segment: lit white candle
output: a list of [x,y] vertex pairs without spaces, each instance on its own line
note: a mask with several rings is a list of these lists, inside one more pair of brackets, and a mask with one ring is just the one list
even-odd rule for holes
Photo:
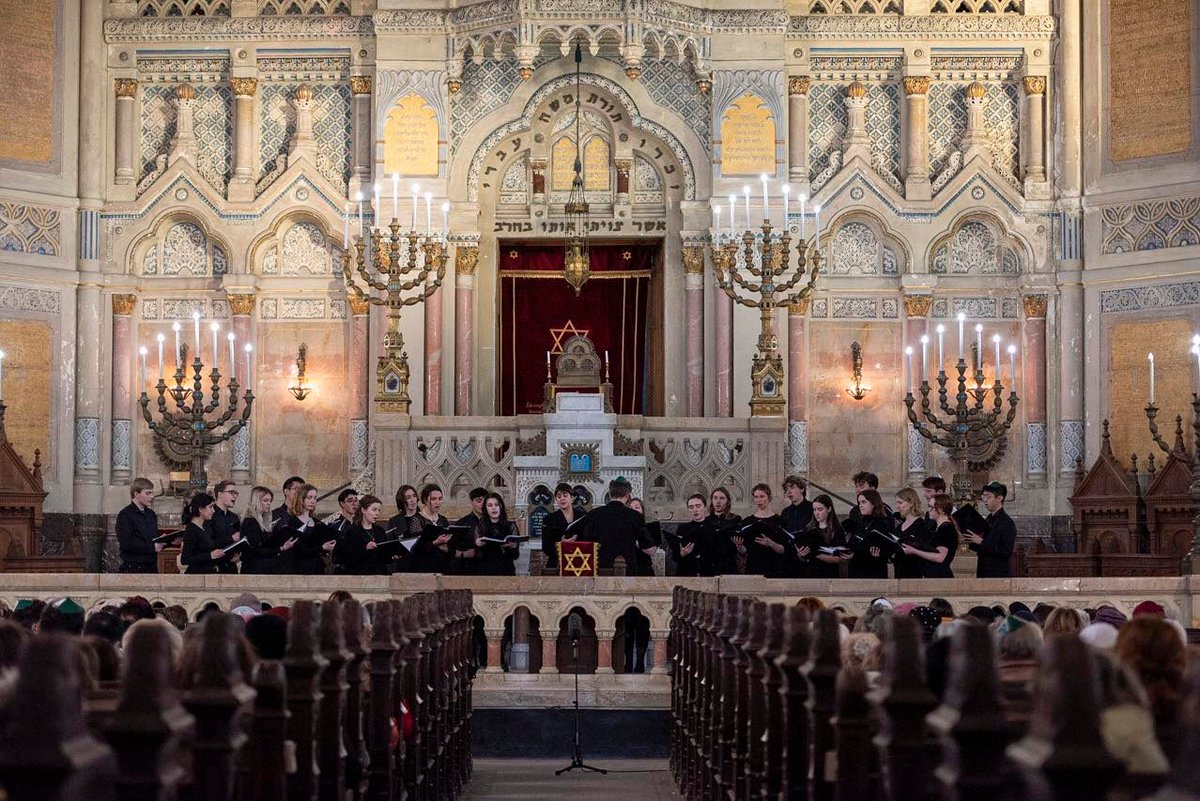
[[180,336],[182,327],[180,321],[175,321],[172,326],[174,334],[175,345],[176,363],[177,367],[181,363],[182,359],[181,351]]
[[220,326],[215,320],[210,325],[210,330],[212,334],[212,363],[210,367],[215,370],[218,366],[219,357],[218,346],[218,337]]
[[233,379],[236,377],[235,366],[235,333],[231,331],[227,333],[227,340],[229,348],[230,368],[230,378]]
[[921,345],[922,367],[922,382],[926,382],[929,380],[928,363],[928,347],[930,339],[929,339],[928,335],[923,335],[920,339]]
[[736,208],[734,195],[728,196],[730,216],[729,223],[729,233],[732,238],[735,230],[735,223],[736,216],[735,212]]
[[1015,391],[1017,382],[1016,370],[1015,366],[1016,346],[1011,344],[1007,348],[1010,360],[1010,377],[1011,385],[1010,389]]
[[605,369],[607,373],[609,366],[609,354],[608,350],[606,350],[604,356],[605,354]]
[[245,355],[245,379],[248,384],[251,374],[251,355],[253,348],[252,343],[246,343],[243,347]]
[[975,326],[975,330],[977,337],[977,346],[976,353],[978,370],[982,370],[983,363],[982,336],[983,327],[981,323]]
[[998,334],[994,334],[992,340],[994,345],[995,361],[996,381],[1000,381],[1000,372],[1002,367],[1001,358],[1001,336]]
[[158,372],[160,380],[164,378],[164,355],[163,357],[165,338],[166,340],[165,334],[159,333],[156,337],[158,348]]
[[1197,375],[1200,379],[1200,344],[1196,344],[1192,346],[1191,352],[1196,356],[1197,362]]
[[806,217],[806,207],[807,195],[802,192],[799,196],[801,223],[801,238],[802,240],[806,238],[806,228],[807,224]]
[[398,217],[398,207],[399,185],[400,177],[398,173],[393,173],[392,178],[392,199],[393,203],[392,208],[392,218],[395,219]]
[[945,325],[939,324],[936,329],[938,340],[938,369],[939,373],[944,370],[944,341]]
[[788,226],[789,204],[790,185],[785,183],[782,187],[783,207],[783,222],[782,224],[785,231],[787,230]]
[[744,185],[743,189],[745,212],[746,226],[747,230],[752,228],[750,206],[750,185]]
[[449,202],[444,202],[441,207],[442,213],[442,233],[444,237],[448,237],[449,219],[449,215],[451,206]]
[[416,182],[411,185],[412,201],[411,230],[415,231],[417,227],[417,210],[418,202],[419,186]]
[[906,365],[908,384],[908,391],[910,395],[913,391],[913,363],[912,359],[913,353],[913,349],[910,345],[905,348]]
[[200,321],[201,315],[199,311],[194,311],[192,317],[194,324],[194,344],[195,358],[199,360],[200,352]]
[[814,241],[819,247],[819,234],[821,229],[820,222],[821,204],[817,202],[814,206],[815,217],[814,232]]
[[1152,406],[1155,401],[1155,358],[1153,352],[1148,353],[1149,369],[1149,402]]
[[958,328],[958,361],[964,361],[964,335],[965,313],[960,311],[957,316]]
[[714,231],[716,235],[719,235],[720,231],[721,207],[719,204],[713,207]]
[[432,232],[432,192],[425,192],[426,210],[426,235],[429,236]]
[[763,215],[765,220],[769,220],[768,176],[765,172],[760,174],[760,179],[762,188],[763,204]]
[[551,366],[551,353],[548,349],[546,352],[546,363],[548,370]]
[[140,383],[143,388],[144,393],[144,389],[146,381],[146,362],[148,350],[145,346],[141,346],[138,351],[140,356]]

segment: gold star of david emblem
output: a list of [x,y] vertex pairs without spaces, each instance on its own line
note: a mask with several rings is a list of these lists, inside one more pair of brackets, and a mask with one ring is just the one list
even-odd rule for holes
[[562,328],[551,328],[549,331],[553,338],[553,344],[551,348],[551,353],[560,355],[563,351],[563,342],[571,336],[576,335],[589,336],[590,329],[579,330],[574,326],[573,321],[568,320]]
[[578,577],[593,572],[591,564],[592,554],[582,549],[577,549],[565,555],[563,562],[562,572],[565,574],[570,574]]
[[626,250],[622,252],[622,259],[626,261],[632,260],[633,255],[631,251]]
[[507,255],[509,259],[514,260],[519,259],[519,252],[515,249],[509,251]]

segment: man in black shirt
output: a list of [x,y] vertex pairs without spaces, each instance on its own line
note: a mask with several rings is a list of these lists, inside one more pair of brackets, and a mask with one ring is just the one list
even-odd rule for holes
[[338,496],[340,515],[338,519],[330,523],[330,527],[337,531],[340,536],[353,522],[359,507],[359,497],[357,491],[352,488],[348,488],[341,491]]
[[782,510],[780,515],[784,529],[790,532],[796,532],[805,530],[812,519],[812,503],[806,499],[807,481],[795,475],[789,475],[784,480],[782,486],[789,505]]
[[163,549],[163,545],[152,541],[159,535],[156,515],[152,508],[153,498],[153,485],[147,478],[137,477],[132,483],[130,489],[131,503],[117,515],[116,530],[121,561],[120,573],[157,573],[157,553]]
[[970,549],[978,553],[977,578],[1011,577],[1011,559],[1017,535],[1015,523],[1003,508],[1007,493],[1006,485],[993,481],[982,488],[981,499],[989,514],[987,518],[987,531],[981,535],[977,532],[964,532],[964,538],[969,544]]
[[626,565],[626,575],[636,575],[638,543],[648,541],[644,517],[627,505],[631,496],[631,485],[623,480],[617,479],[610,482],[609,493],[610,501],[604,506],[593,510],[582,524],[587,527],[586,539],[599,543],[598,564],[599,568],[612,568],[617,555],[623,557]]
[[284,482],[283,489],[283,494],[284,498],[283,503],[272,511],[272,519],[274,523],[285,519],[289,516],[288,506],[296,492],[306,483],[302,477],[296,476],[291,476]]
[[[215,500],[213,517],[205,523],[205,528],[212,538],[214,546],[218,548],[226,548],[240,538],[241,517],[233,510],[237,502],[239,493],[232,481],[224,480],[214,485],[214,494]],[[234,562],[241,560],[238,554],[233,557]],[[237,572],[236,566],[231,572]]]

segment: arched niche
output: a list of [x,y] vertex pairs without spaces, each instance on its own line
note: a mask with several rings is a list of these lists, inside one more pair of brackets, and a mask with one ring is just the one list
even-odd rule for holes
[[339,239],[332,235],[322,219],[306,213],[293,213],[280,218],[252,247],[251,270],[254,274],[269,277],[329,277],[340,276],[342,268],[341,262],[343,252]]
[[893,234],[877,216],[864,211],[852,210],[838,216],[831,227],[833,233],[822,237],[828,254],[822,271],[827,275],[896,277],[909,271],[911,262],[907,248],[902,239]]
[[198,217],[188,214],[175,213],[162,217],[130,250],[128,272],[150,278],[196,278],[219,277],[231,272],[228,245],[219,237]]
[[991,214],[971,213],[956,220],[948,231],[934,241],[929,251],[928,271],[935,275],[1017,276],[1027,271],[1030,257],[1028,249],[1022,241],[1008,231],[1002,222]]

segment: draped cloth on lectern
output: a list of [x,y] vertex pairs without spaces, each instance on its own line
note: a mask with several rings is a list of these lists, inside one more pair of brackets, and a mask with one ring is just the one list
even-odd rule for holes
[[547,351],[556,355],[573,333],[583,333],[592,340],[601,358],[607,350],[613,386],[613,410],[620,414],[643,414],[647,347],[646,322],[651,269],[658,263],[660,244],[591,244],[591,277],[578,297],[562,276],[564,253],[563,243],[527,244],[502,241],[499,246],[500,307],[500,415],[539,413],[542,404]]

